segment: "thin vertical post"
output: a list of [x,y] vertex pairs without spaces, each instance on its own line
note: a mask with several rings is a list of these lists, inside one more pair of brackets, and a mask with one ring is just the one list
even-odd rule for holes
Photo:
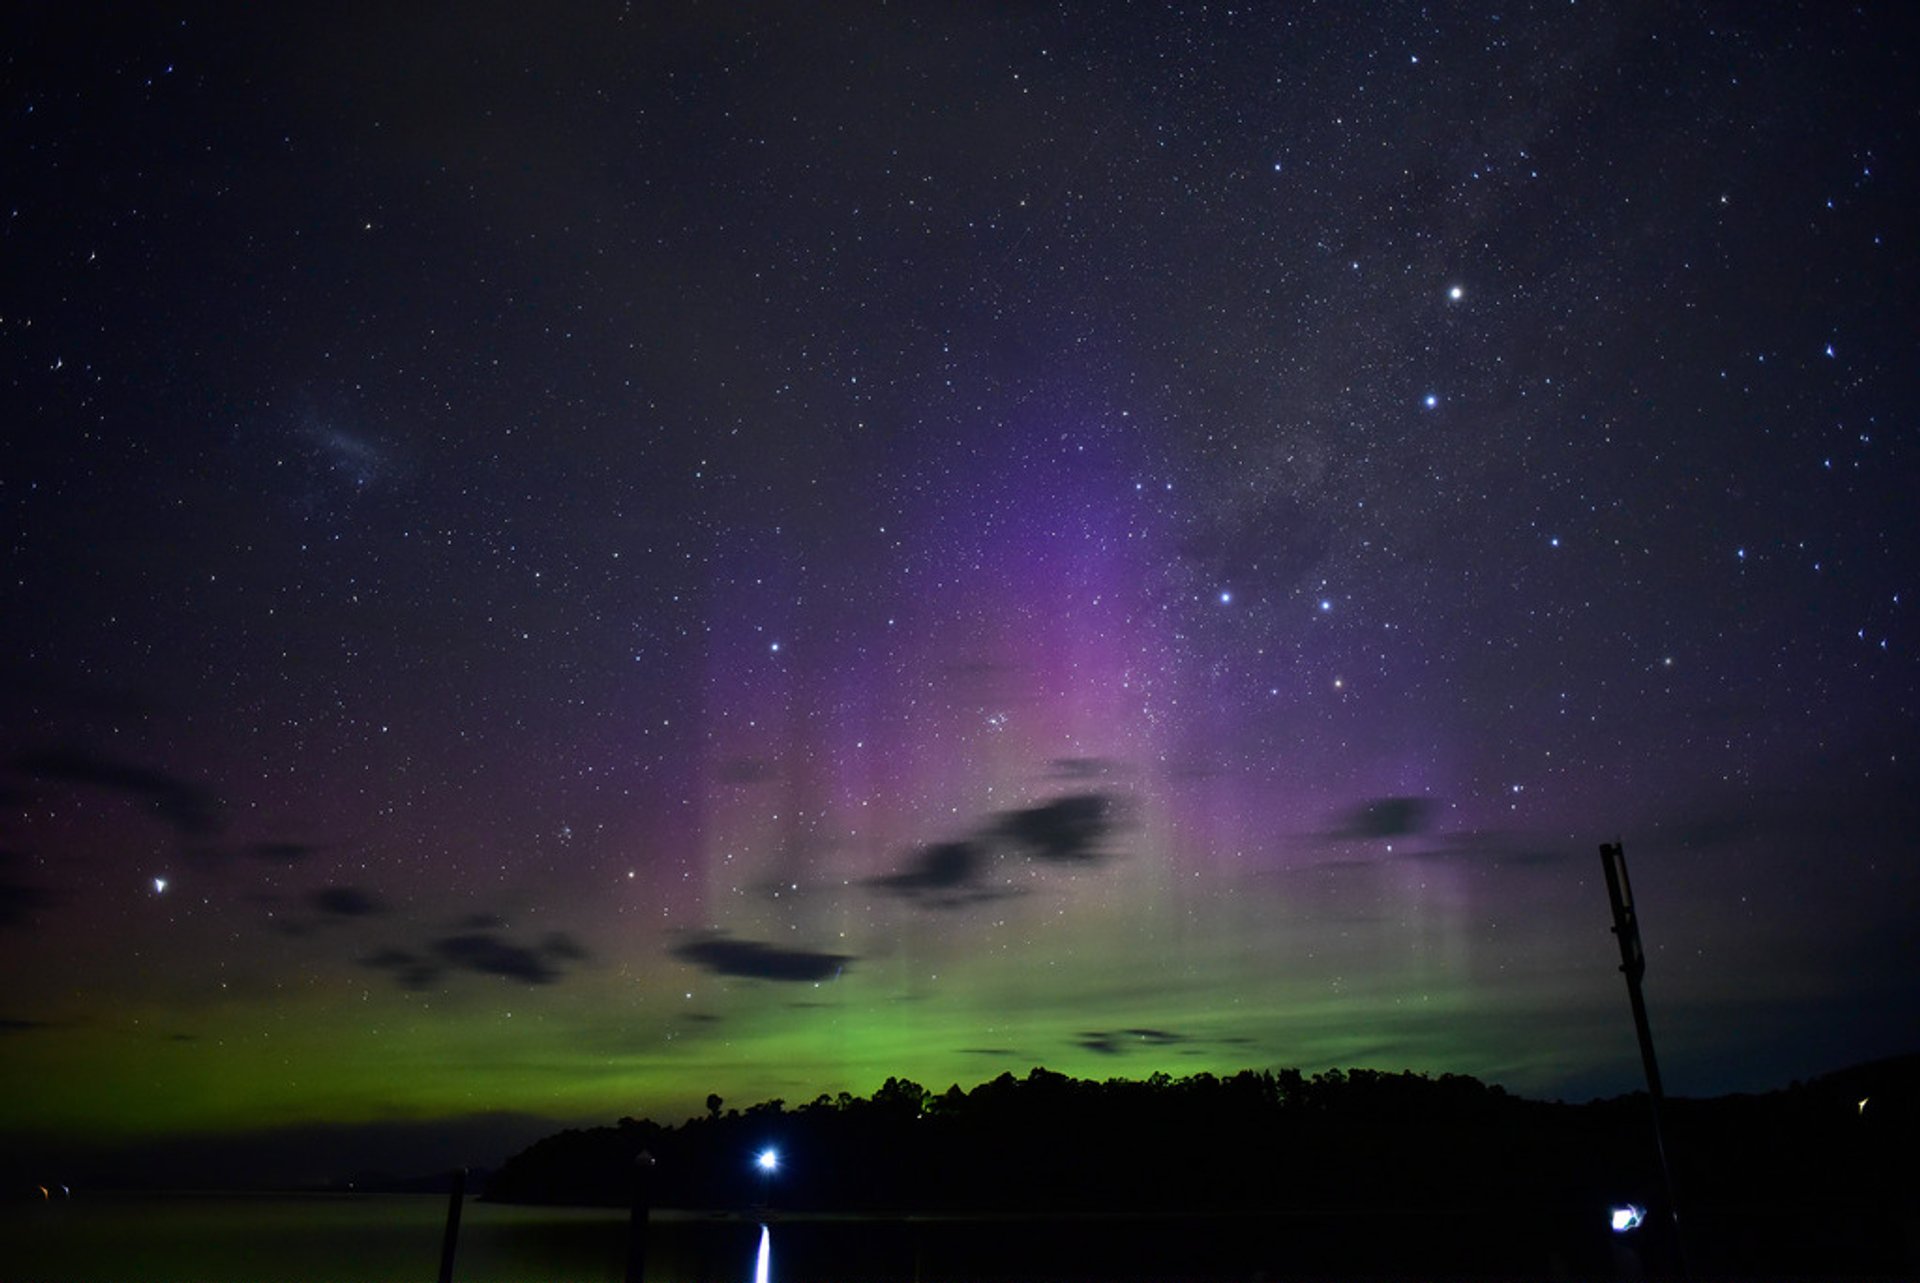
[[438,1283],[453,1283],[455,1258],[466,1179],[466,1168],[459,1168],[452,1172],[448,1209],[443,1238],[438,1277]]
[[1632,891],[1621,843],[1602,844],[1599,849],[1612,910],[1613,926],[1621,957],[1621,969],[1626,982],[1649,1094],[1653,1130],[1661,1180],[1675,1236],[1675,1248],[1684,1274],[1685,1258],[1680,1235],[1680,1219],[1665,1145],[1662,1119],[1664,1096],[1642,985],[1646,964]]
[[652,1182],[655,1160],[650,1151],[643,1151],[636,1157],[632,1173],[631,1198],[627,1242],[627,1256],[625,1270],[625,1283],[644,1283],[650,1210],[652,1197]]

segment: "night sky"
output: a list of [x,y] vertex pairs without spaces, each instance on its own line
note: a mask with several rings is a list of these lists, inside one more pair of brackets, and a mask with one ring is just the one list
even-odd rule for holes
[[22,7],[5,20],[0,179],[0,1130],[113,1142],[314,1125],[449,1124],[473,1114],[599,1121],[876,1087],[889,1074],[965,1086],[1034,1065],[1094,1077],[1337,1065],[1458,1072],[1569,1100],[1634,1089],[1641,1075],[1596,847],[1623,841],[1643,917],[1651,1012],[1670,1091],[1751,1091],[1916,1047],[1920,1018],[1915,480],[1920,480],[1920,44],[1904,6],[871,3]]

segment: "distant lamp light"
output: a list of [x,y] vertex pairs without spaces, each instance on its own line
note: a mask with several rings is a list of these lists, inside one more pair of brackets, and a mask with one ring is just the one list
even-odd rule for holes
[[1643,1223],[1645,1216],[1645,1209],[1637,1205],[1629,1203],[1612,1207],[1609,1212],[1610,1228],[1615,1233],[1626,1233],[1636,1229]]
[[779,1166],[779,1156],[776,1149],[769,1147],[758,1152],[754,1158],[754,1167],[759,1171],[761,1191],[760,1205],[763,1209],[769,1207],[771,1202],[771,1186],[772,1180]]

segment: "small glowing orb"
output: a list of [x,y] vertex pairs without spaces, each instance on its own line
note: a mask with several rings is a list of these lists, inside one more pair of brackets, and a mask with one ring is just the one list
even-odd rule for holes
[[1609,1214],[1610,1227],[1614,1233],[1624,1233],[1637,1228],[1642,1224],[1645,1214],[1644,1209],[1635,1204],[1626,1204],[1611,1208]]
[[1219,594],[1219,602],[1222,604],[1230,604],[1232,600],[1232,595],[1230,591],[1223,590]]
[[771,1148],[759,1153],[755,1161],[760,1170],[769,1173],[777,1169],[779,1161],[777,1152]]
[[1448,291],[1448,296],[1451,301],[1460,301],[1464,296],[1464,288],[1458,285],[1453,285]]
[[1423,399],[1423,404],[1426,408],[1431,409],[1437,407],[1439,397],[1435,394],[1429,393]]
[[164,877],[154,877],[152,880],[153,891],[157,894],[162,894],[167,890],[168,884],[168,880]]

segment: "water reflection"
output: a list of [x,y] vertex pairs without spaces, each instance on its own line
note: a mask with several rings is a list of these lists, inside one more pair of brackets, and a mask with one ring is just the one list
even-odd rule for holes
[[770,1232],[768,1226],[762,1224],[754,1273],[754,1283],[770,1283]]

